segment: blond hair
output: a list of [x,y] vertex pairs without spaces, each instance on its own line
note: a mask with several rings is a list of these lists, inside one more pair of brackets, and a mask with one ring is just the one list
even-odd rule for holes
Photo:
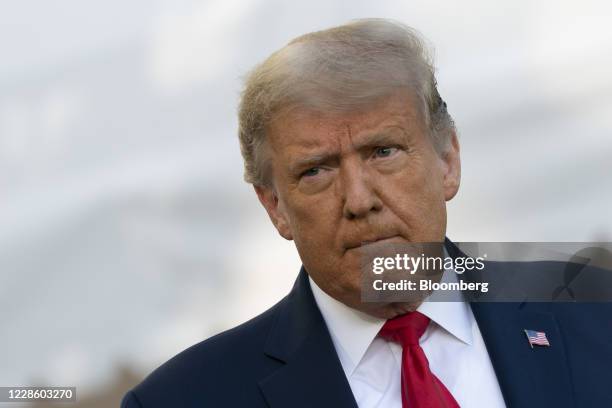
[[433,60],[421,36],[417,31],[398,22],[385,19],[360,19],[344,25],[302,35],[271,55],[247,75],[239,107],[239,139],[245,167],[244,177],[246,181],[255,185],[269,185],[269,177],[263,156],[267,127],[274,116],[295,108],[304,108],[324,112],[348,112],[366,108],[378,99],[402,88],[408,88],[417,99],[417,105],[429,130],[436,150],[441,153],[446,150],[454,127],[453,121],[438,93]]

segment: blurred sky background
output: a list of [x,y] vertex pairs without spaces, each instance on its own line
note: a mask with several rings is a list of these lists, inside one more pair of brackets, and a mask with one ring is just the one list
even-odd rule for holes
[[301,265],[292,244],[279,238],[249,185],[242,182],[242,163],[236,133],[236,109],[242,76],[254,65],[295,36],[362,17],[391,17],[419,29],[435,47],[439,87],[460,132],[463,168],[462,189],[449,206],[448,236],[455,241],[612,241],[612,3],[603,1],[346,1],[313,0],[306,2],[265,0],[157,1],[0,0],[0,386],[37,384],[76,385],[81,396],[112,382],[119,366],[128,366],[141,376],[186,347],[260,313],[288,293]]

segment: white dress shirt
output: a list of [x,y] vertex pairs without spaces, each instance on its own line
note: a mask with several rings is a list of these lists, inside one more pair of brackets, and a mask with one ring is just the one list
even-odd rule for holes
[[[452,394],[462,408],[478,407],[505,407],[502,394],[481,334],[470,307],[466,302],[426,302],[422,303],[417,310],[431,319],[430,324],[420,340],[431,370]],[[309,279],[315,300],[328,327],[334,345],[354,396],[360,408],[382,407],[401,408],[401,364],[402,350],[401,345],[376,336],[386,320],[374,317],[349,307],[333,298],[320,289],[313,280]]]

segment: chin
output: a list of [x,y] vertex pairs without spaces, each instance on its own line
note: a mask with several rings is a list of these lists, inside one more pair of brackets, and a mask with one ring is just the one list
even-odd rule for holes
[[407,313],[416,311],[422,302],[411,302],[409,303],[393,303],[392,305],[396,311],[396,315],[402,315]]
[[391,304],[379,305],[375,306],[372,303],[372,307],[366,307],[361,309],[366,313],[379,318],[390,319],[415,311],[421,303],[389,303]]

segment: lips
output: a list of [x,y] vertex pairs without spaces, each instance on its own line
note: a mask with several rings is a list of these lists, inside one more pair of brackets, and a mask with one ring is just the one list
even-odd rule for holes
[[381,236],[364,238],[359,240],[350,241],[345,247],[347,249],[353,249],[357,248],[371,244],[378,243],[399,241],[404,242],[404,241],[399,235],[393,234],[394,235],[383,235]]

